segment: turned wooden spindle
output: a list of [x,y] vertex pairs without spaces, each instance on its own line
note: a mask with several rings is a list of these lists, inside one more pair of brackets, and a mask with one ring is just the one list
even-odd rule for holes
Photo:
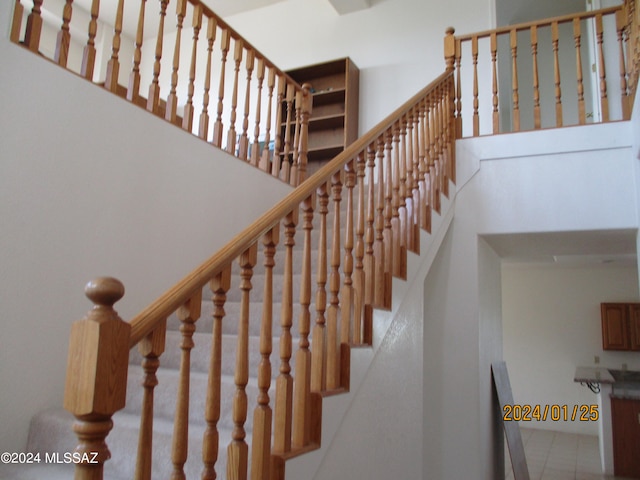
[[333,175],[331,181],[331,188],[333,208],[333,223],[331,249],[329,283],[329,305],[327,313],[327,373],[326,388],[329,390],[337,389],[340,385],[340,361],[338,315],[340,304],[339,294],[340,288],[341,224],[341,210],[340,206],[342,198],[342,169]]
[[493,134],[499,134],[499,106],[498,87],[497,64],[497,36],[495,32],[493,32],[490,37],[491,58],[492,70],[492,114]]
[[393,274],[394,266],[393,267],[394,254],[393,215],[393,161],[392,157],[393,143],[392,144],[393,135],[392,130],[388,129],[384,135],[384,150],[385,154],[384,159],[385,180],[384,197],[384,230],[383,234],[385,254],[385,274],[388,279]]
[[264,146],[261,153],[259,169],[269,173],[271,171],[270,158],[271,129],[273,123],[277,123],[277,117],[272,116],[273,95],[275,84],[275,69],[270,66],[267,81],[267,105],[266,128],[264,142]]
[[235,125],[236,123],[237,113],[239,79],[240,65],[243,58],[244,49],[243,40],[238,38],[234,38],[235,47],[234,50],[234,64],[233,85],[231,101],[231,105],[229,129],[227,133],[227,140],[226,151],[230,153],[234,154],[236,150],[236,145],[237,135]]
[[226,295],[231,286],[231,264],[214,276],[209,285],[213,296],[212,300],[214,305],[212,334],[205,414],[206,427],[203,437],[203,449],[202,454],[204,466],[202,474],[202,480],[215,480],[217,475],[215,466],[218,458],[219,450],[219,433],[217,425],[220,418],[221,406],[221,376],[222,354],[222,322],[226,314],[224,307],[226,300]]
[[91,81],[93,80],[96,54],[95,41],[98,23],[97,22],[99,14],[99,8],[100,0],[93,0],[91,8],[91,18],[88,31],[88,40],[86,45],[84,48],[81,69],[81,75],[85,78]]
[[478,111],[479,107],[478,90],[478,71],[477,67],[478,61],[478,37],[474,35],[472,38],[472,55],[473,77],[473,136],[479,136],[479,116]]
[[[279,157],[282,150],[283,140],[282,136],[283,132],[283,128],[281,128],[281,120],[283,116],[283,109],[287,106],[283,106],[285,97],[286,83],[286,79],[282,76],[278,74],[278,79],[276,103],[276,113],[274,119],[275,124],[274,128],[275,132],[274,139],[274,148],[271,173],[275,178],[280,178],[281,165],[284,161]],[[287,121],[287,129],[289,125]]]
[[519,90],[517,58],[517,30],[513,28],[510,32],[510,43],[512,66],[511,64],[512,84],[512,127],[514,132],[520,132],[520,119],[519,96]]
[[176,33],[176,38],[174,46],[174,52],[172,64],[172,68],[170,92],[167,99],[165,114],[165,119],[170,122],[175,123],[177,118],[177,112],[178,100],[177,95],[178,73],[180,63],[181,41],[184,18],[186,15],[186,8],[187,0],[176,0],[176,14],[177,18]]
[[66,0],[63,12],[63,22],[61,28],[57,36],[56,47],[54,55],[54,61],[63,67],[66,67],[67,63],[71,38],[70,37],[70,23],[72,15],[72,6],[73,0]]
[[280,362],[279,374],[276,380],[274,435],[273,452],[281,454],[291,451],[293,408],[293,378],[291,374],[292,339],[291,330],[292,326],[293,280],[293,249],[295,241],[296,226],[298,222],[298,208],[286,215],[283,223],[285,238],[285,255],[284,278],[281,311]]
[[221,50],[221,60],[218,96],[216,121],[214,125],[213,144],[218,147],[222,148],[223,127],[222,116],[223,112],[225,88],[225,78],[227,57],[230,46],[230,31],[226,28],[222,30],[220,46]]
[[134,54],[133,65],[129,80],[126,99],[136,104],[138,103],[140,95],[140,67],[142,55],[142,49],[144,38],[144,23],[145,9],[147,0],[140,0],[140,5],[136,34]]
[[383,138],[379,137],[376,142],[377,188],[376,197],[375,220],[375,232],[374,251],[373,255],[375,259],[373,272],[375,277],[374,304],[376,307],[385,308],[386,292],[386,283],[385,266],[387,265],[385,260],[384,233],[385,184],[386,180],[384,170],[384,147],[385,143]]
[[258,386],[259,392],[253,418],[252,451],[251,476],[253,480],[269,479],[271,453],[272,411],[270,404],[269,391],[271,384],[271,365],[270,358],[272,351],[273,299],[273,268],[276,264],[274,259],[279,241],[280,228],[277,226],[263,235],[265,278],[263,294],[263,305],[260,332],[260,362],[258,368]]
[[[407,250],[406,225],[405,190],[406,176],[406,164],[404,158],[402,158],[401,131],[402,126],[401,121],[397,121],[393,128],[393,141],[394,145],[393,150],[394,155],[393,162],[394,166],[393,205],[394,210],[393,212],[392,225],[394,232],[394,236],[397,240],[396,248],[400,251],[400,255]],[[406,271],[406,262],[394,255],[394,264],[397,268],[393,275],[398,274],[399,278],[404,278],[403,270]],[[400,265],[396,265],[396,260],[400,261]]]
[[353,195],[356,182],[356,175],[354,161],[353,159],[345,165],[346,204],[345,225],[343,273],[344,271],[343,285],[340,294],[340,309],[341,313],[340,326],[340,340],[341,344],[350,345],[352,342],[352,323],[353,319],[352,314],[354,306],[354,295],[353,282],[354,260],[353,252],[354,244],[354,206]]
[[149,90],[146,109],[155,114],[159,114],[159,100],[160,90],[159,79],[161,64],[164,35],[164,24],[169,0],[160,0],[160,17],[156,41],[155,56],[153,71],[153,78]]
[[104,87],[115,94],[117,91],[120,66],[119,55],[121,44],[121,36],[123,25],[123,16],[124,0],[118,0],[118,3],[116,13],[116,19],[114,27],[114,34],[112,42],[112,54],[110,59],[107,64],[106,77]]
[[622,120],[627,120],[630,118],[631,106],[629,102],[629,94],[627,82],[627,70],[625,58],[625,30],[627,29],[626,16],[624,10],[621,9],[616,12],[616,27],[619,50],[620,82],[622,114]]
[[239,257],[240,273],[241,280],[240,284],[241,296],[240,317],[238,323],[236,354],[236,360],[234,378],[236,389],[233,401],[233,408],[232,415],[234,426],[232,434],[232,440],[227,449],[227,479],[232,480],[246,480],[248,475],[248,445],[245,440],[246,436],[245,424],[248,411],[248,403],[246,389],[249,377],[249,342],[250,294],[252,287],[251,281],[254,267],[257,262],[257,243],[250,247]]
[[166,330],[166,318],[151,333],[141,340],[138,346],[138,350],[142,357],[142,368],[144,373],[142,384],[144,389],[140,422],[140,431],[138,441],[138,450],[134,479],[139,480],[151,480],[152,466],[153,438],[154,398],[154,390],[158,383],[156,373],[160,364],[159,358],[165,350]]
[[286,81],[285,89],[286,93],[285,103],[282,107],[286,112],[286,117],[284,131],[284,138],[281,138],[282,152],[282,161],[281,161],[279,178],[284,181],[288,180],[290,173],[291,161],[290,157],[292,144],[291,133],[293,122],[294,110],[293,103],[295,92],[294,86]]
[[249,143],[248,136],[250,105],[251,82],[253,77],[253,72],[255,65],[255,51],[252,49],[248,49],[245,62],[246,74],[246,86],[244,104],[244,113],[242,127],[242,132],[240,136],[238,157],[244,160],[248,160],[248,147]]
[[573,32],[576,55],[576,70],[577,86],[578,108],[578,120],[581,125],[586,123],[586,114],[584,96],[581,49],[581,27],[579,18],[574,18],[573,23]]
[[110,458],[110,453],[105,440],[113,425],[111,418],[113,414],[125,406],[129,350],[130,326],[119,317],[113,306],[124,294],[124,287],[118,280],[111,278],[99,278],[86,285],[85,294],[95,305],[82,320],[75,322],[72,326],[70,339],[64,400],[64,407],[76,417],[73,429],[78,438],[78,445],[74,451],[84,459],[75,466],[75,478],[79,480],[102,479],[104,462]]
[[401,188],[402,204],[404,208],[400,210],[400,214],[401,226],[404,231],[402,235],[405,239],[406,250],[415,252],[414,237],[412,224],[413,210],[412,183],[412,172],[410,163],[409,152],[410,142],[407,142],[408,128],[410,123],[408,114],[402,117],[400,135],[400,154]]
[[415,164],[417,175],[417,183],[419,195],[417,202],[418,206],[418,216],[416,220],[418,227],[426,230],[429,226],[431,196],[429,193],[430,182],[428,161],[427,155],[431,156],[430,141],[430,121],[428,108],[426,104],[427,100],[421,101],[414,118],[415,126],[415,131],[417,134],[417,158]]
[[325,316],[327,299],[326,289],[327,277],[327,219],[329,199],[325,182],[317,190],[317,200],[319,205],[318,212],[320,215],[320,224],[318,244],[318,255],[316,277],[317,286],[315,300],[316,318],[312,334],[312,369],[311,390],[314,392],[321,392],[325,390],[326,386],[326,320]]
[[283,180],[288,181],[291,186],[296,186],[298,177],[300,156],[299,147],[301,124],[302,94],[302,90],[297,90],[295,93],[295,100],[293,105],[295,122],[293,140],[291,147],[292,154],[291,155],[291,169],[288,178],[285,177]]
[[295,186],[299,185],[307,178],[308,150],[308,139],[309,121],[311,116],[313,101],[310,84],[306,83],[302,85],[302,100],[300,114],[300,135],[298,149],[298,174],[295,185],[293,182],[292,185]]
[[204,140],[208,140],[209,130],[209,122],[210,118],[208,113],[210,98],[211,76],[212,62],[213,46],[215,41],[217,28],[217,21],[215,17],[209,17],[207,24],[207,60],[205,72],[203,99],[203,106],[199,121],[199,131],[198,136]]
[[41,14],[41,7],[44,0],[34,0],[32,9],[27,19],[24,41],[25,46],[30,50],[38,53],[43,23],[43,20]]
[[[13,15],[10,33],[10,40],[15,43],[20,43],[20,33],[22,24],[22,20],[24,13],[24,8],[20,0],[14,0],[14,6]],[[26,45],[26,38],[25,43]]]
[[196,70],[197,60],[197,47],[199,39],[199,34],[202,27],[203,13],[203,6],[199,4],[194,6],[192,21],[193,34],[192,41],[192,47],[187,96],[187,101],[184,109],[182,127],[186,131],[191,132],[193,128],[194,107],[193,100],[195,89]]
[[597,14],[595,18],[596,28],[597,49],[599,82],[602,122],[609,122],[609,112],[607,88],[606,77],[606,69],[605,64],[603,38],[604,36],[602,14]]
[[198,289],[190,299],[177,309],[177,316],[181,323],[180,329],[181,337],[180,349],[181,355],[177,396],[172,443],[172,458],[173,468],[170,480],[185,480],[184,464],[186,463],[188,454],[189,416],[190,383],[191,361],[191,351],[194,346],[193,338],[196,328],[195,323],[200,318],[202,301],[202,290]]
[[420,247],[418,226],[415,221],[416,213],[418,207],[414,201],[416,185],[416,178],[414,175],[413,161],[414,155],[414,140],[413,130],[414,126],[413,117],[413,109],[406,115],[406,126],[403,127],[406,132],[403,139],[405,143],[406,155],[407,187],[406,195],[407,213],[407,231],[408,241],[412,248],[412,251],[419,254]]
[[366,281],[364,304],[373,305],[375,294],[375,277],[374,268],[375,262],[374,253],[375,231],[375,172],[374,174],[376,152],[374,144],[370,144],[367,148],[367,184],[368,188],[367,197],[367,208],[366,219],[365,242],[364,277]]
[[563,126],[563,112],[561,98],[561,82],[559,56],[559,35],[558,22],[552,22],[551,28],[552,36],[552,46],[554,58],[554,75],[555,95],[556,117],[556,126],[559,127]]
[[533,79],[533,89],[534,117],[534,128],[537,129],[541,128],[541,118],[540,101],[539,82],[538,59],[538,35],[537,28],[535,25],[531,27],[530,33],[532,57]]
[[450,146],[450,150],[448,174],[448,178],[455,183],[456,179],[456,155],[455,142],[456,138],[455,113],[454,99],[455,97],[455,85],[453,76],[450,76],[448,83],[446,103],[448,116],[447,133],[448,142]]
[[298,324],[300,338],[299,347],[295,354],[296,376],[294,390],[294,415],[292,438],[292,445],[294,449],[302,448],[309,444],[311,424],[310,396],[311,386],[311,365],[312,359],[309,338],[311,326],[311,316],[310,311],[312,283],[311,257],[312,245],[311,235],[315,203],[314,197],[310,196],[302,203],[301,208],[303,215],[303,241],[302,274],[299,297],[300,309]]
[[461,42],[458,38],[456,41],[456,85],[455,89],[456,95],[456,109],[455,132],[456,138],[462,138],[463,133],[462,126],[462,113],[461,90]]
[[365,283],[364,270],[365,240],[364,241],[365,226],[365,211],[366,207],[365,200],[365,165],[364,152],[361,152],[356,159],[356,168],[357,190],[358,197],[357,204],[356,230],[355,251],[355,271],[353,275],[353,301],[354,305],[353,312],[353,326],[352,343],[358,345],[362,343],[362,322],[364,311]]
[[262,103],[262,94],[265,71],[265,63],[263,58],[259,58],[257,63],[256,76],[258,84],[257,87],[257,94],[255,119],[254,134],[254,140],[251,147],[251,164],[256,167],[258,167],[261,155],[259,138],[260,136],[261,111]]

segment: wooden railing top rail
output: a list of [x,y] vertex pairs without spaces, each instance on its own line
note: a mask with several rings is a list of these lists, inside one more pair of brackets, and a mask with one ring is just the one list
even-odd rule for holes
[[594,17],[597,15],[608,15],[623,9],[625,5],[610,7],[591,11],[587,11],[559,16],[545,19],[515,24],[470,34],[459,35],[455,35],[456,39],[462,41],[468,41],[474,38],[481,38],[490,37],[493,33],[498,35],[514,31],[527,30],[534,26],[538,27],[551,25],[554,23],[566,23],[571,22],[575,19],[582,19]]
[[158,322],[166,318],[180,306],[184,304],[197,290],[202,288],[212,277],[259,240],[261,236],[274,227],[281,219],[294,210],[319,187],[326,182],[346,164],[382,135],[401,118],[409,113],[421,99],[453,75],[453,71],[446,71],[409,99],[388,116],[354,142],[327,164],[302,183],[255,222],[237,235],[227,244],[131,320],[130,347],[134,346],[154,330]]

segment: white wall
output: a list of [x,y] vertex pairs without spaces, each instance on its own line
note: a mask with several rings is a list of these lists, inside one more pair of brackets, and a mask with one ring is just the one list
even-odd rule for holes
[[4,423],[0,435],[0,451],[23,451],[30,417],[41,409],[61,406],[70,323],[85,315],[90,306],[82,291],[86,282],[97,276],[110,275],[122,279],[128,291],[116,308],[126,320],[201,263],[290,190],[288,186],[219,151],[209,145],[8,41],[8,25],[13,3],[1,2],[0,89],[3,107],[0,112],[0,304],[2,308],[0,350],[0,417]]
[[286,69],[348,56],[360,68],[360,131],[365,132],[437,76],[444,72],[443,42],[446,26],[453,25],[460,34],[490,28],[492,20],[492,0],[454,0],[447,2],[425,2],[421,0],[373,0],[370,8],[340,16],[327,0],[286,0],[271,6],[229,17],[227,21],[277,65]]
[[[620,369],[625,362],[629,369],[640,370],[640,355],[634,352],[603,351],[600,312],[600,302],[638,302],[639,298],[637,270],[635,266],[611,266],[505,265],[503,269],[503,300],[504,356],[508,366],[515,404],[536,405],[588,405],[596,403],[597,398],[588,388],[572,381],[576,366],[594,366],[594,356],[599,356],[601,367]],[[522,426],[575,433],[598,435],[597,422],[548,421],[533,422]]]

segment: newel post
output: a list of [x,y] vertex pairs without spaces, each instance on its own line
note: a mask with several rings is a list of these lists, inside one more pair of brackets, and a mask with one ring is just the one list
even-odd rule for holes
[[79,441],[74,453],[74,460],[77,458],[75,480],[102,480],[104,462],[111,457],[105,440],[113,425],[111,418],[114,413],[125,406],[130,330],[130,325],[119,318],[113,306],[124,294],[124,285],[114,278],[99,278],[85,285],[85,294],[95,305],[83,319],[74,323],[71,331],[64,402],[64,407],[76,417],[73,427]]
[[452,27],[448,27],[445,32],[446,34],[444,38],[444,55],[446,66],[446,71],[449,72],[454,70],[455,52],[455,35],[454,37],[455,29]]
[[308,159],[308,129],[309,121],[312,111],[313,97],[311,93],[311,85],[307,83],[302,85],[302,104],[300,116],[301,116],[301,131],[298,148],[299,153],[298,166],[298,177],[296,186],[301,184],[306,178]]

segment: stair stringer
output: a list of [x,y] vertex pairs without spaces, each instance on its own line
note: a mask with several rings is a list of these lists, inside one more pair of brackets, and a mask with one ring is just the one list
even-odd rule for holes
[[[285,469],[285,480],[306,480],[318,478],[319,472],[326,460],[327,454],[335,445],[337,436],[343,426],[343,422],[355,400],[362,394],[361,389],[367,382],[370,371],[382,344],[396,333],[394,327],[395,321],[417,299],[416,295],[422,295],[425,279],[447,232],[453,220],[455,203],[456,186],[450,183],[449,198],[442,196],[441,213],[432,212],[432,234],[421,229],[420,242],[420,256],[408,251],[407,258],[407,280],[393,278],[392,297],[392,307],[390,311],[374,310],[373,319],[373,343],[371,347],[351,347],[350,388],[348,392],[337,395],[325,396],[322,400],[321,448],[286,460]],[[362,462],[368,459],[358,458],[353,462]],[[416,380],[422,384],[422,378]],[[422,312],[422,304],[418,309]],[[421,316],[417,321],[423,321]]]

